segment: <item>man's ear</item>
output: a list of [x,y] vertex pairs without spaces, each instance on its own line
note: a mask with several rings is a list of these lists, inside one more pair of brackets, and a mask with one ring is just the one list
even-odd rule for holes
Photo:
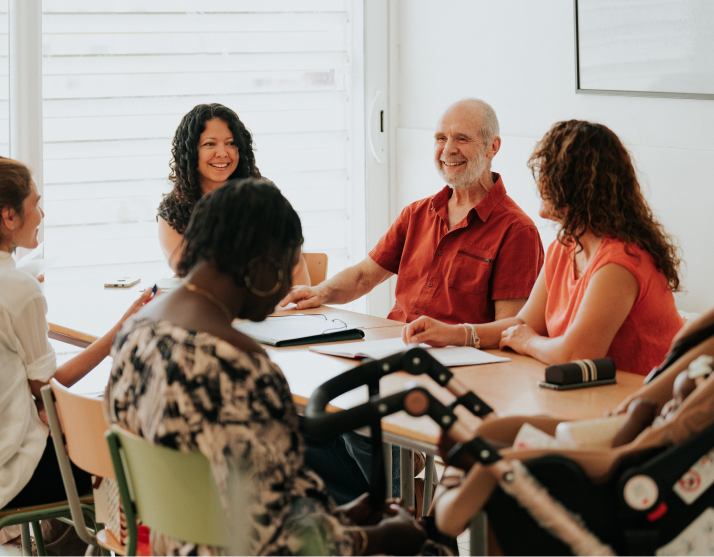
[[496,155],[500,149],[501,145],[501,139],[499,135],[493,138],[487,150],[486,156],[492,160]]

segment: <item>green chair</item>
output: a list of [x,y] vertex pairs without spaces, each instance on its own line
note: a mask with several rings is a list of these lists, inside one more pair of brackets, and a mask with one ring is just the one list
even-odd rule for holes
[[187,453],[155,445],[115,425],[106,434],[118,488],[127,523],[126,555],[136,555],[137,532],[136,519],[140,518],[143,524],[155,531],[186,542],[232,548],[231,537],[209,462],[201,452]]
[[[58,518],[68,520],[71,516],[71,510],[68,501],[29,507],[4,508],[0,509],[0,528],[21,524],[22,531],[22,547],[23,555],[31,555],[29,524],[32,524],[38,555],[46,555],[45,547],[41,532],[39,521]],[[93,496],[89,495],[78,500],[84,512],[93,518],[94,516]]]

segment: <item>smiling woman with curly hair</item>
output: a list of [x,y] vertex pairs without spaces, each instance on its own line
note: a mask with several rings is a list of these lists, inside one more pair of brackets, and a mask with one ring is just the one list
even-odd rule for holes
[[548,363],[558,363],[577,359],[611,357],[619,369],[645,375],[662,360],[682,323],[675,306],[673,293],[680,289],[678,248],[655,218],[642,193],[630,155],[618,137],[604,125],[572,120],[555,124],[538,144],[528,163],[533,173],[542,202],[539,216],[553,220],[559,225],[558,238],[549,248],[545,264],[526,304],[516,317],[482,325],[447,325],[428,318],[421,318],[406,326],[403,332],[404,342],[426,342],[433,345],[463,344],[472,326],[483,348],[506,347]]
[[[164,255],[172,270],[176,271],[177,264],[181,257],[183,235],[197,202],[202,196],[210,193],[232,179],[253,177],[260,178],[261,174],[256,164],[251,134],[234,111],[219,103],[197,105],[183,117],[176,131],[172,144],[172,156],[169,179],[173,184],[173,190],[164,197],[158,209],[159,241]],[[302,258],[293,271],[293,284],[310,285],[305,262]]]

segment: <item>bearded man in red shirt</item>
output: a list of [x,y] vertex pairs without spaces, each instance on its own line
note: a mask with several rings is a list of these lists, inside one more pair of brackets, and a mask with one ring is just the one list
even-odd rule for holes
[[407,323],[425,314],[446,323],[486,323],[515,316],[526,302],[544,261],[544,252],[539,234],[533,222],[507,194],[500,175],[491,172],[491,162],[500,149],[499,125],[494,111],[486,102],[468,98],[449,107],[438,122],[435,135],[435,165],[447,185],[434,196],[412,203],[404,209],[367,258],[315,287],[296,286],[281,304],[295,302],[299,310],[325,304],[345,304],[362,296],[396,273],[396,303],[387,318]]
[[[482,100],[466,99],[451,105],[438,122],[435,135],[434,160],[439,173],[447,185],[434,196],[412,203],[404,209],[367,258],[315,287],[296,286],[281,304],[295,302],[298,309],[317,307],[323,304],[344,304],[359,298],[396,273],[396,303],[388,317],[406,323],[425,315],[447,323],[485,323],[516,316],[525,303],[543,265],[544,253],[539,234],[533,222],[506,193],[501,177],[490,170],[492,160],[500,149],[499,125],[494,110]],[[306,463],[321,476],[339,504],[351,501],[368,489],[371,466],[371,447],[368,439],[351,432],[326,441],[307,438]],[[392,496],[399,496],[400,476],[398,448],[393,447]],[[465,329],[464,345],[473,341]]]

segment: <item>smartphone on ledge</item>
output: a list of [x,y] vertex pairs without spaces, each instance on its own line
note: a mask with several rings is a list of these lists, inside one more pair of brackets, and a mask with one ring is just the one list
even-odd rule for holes
[[105,288],[127,288],[132,286],[140,282],[140,278],[132,277],[121,277],[110,281],[105,282],[104,285]]
[[558,384],[541,381],[537,382],[538,386],[554,390],[558,390],[560,391],[599,386],[605,385],[616,384],[616,378],[610,378],[612,379],[607,379],[566,384]]

